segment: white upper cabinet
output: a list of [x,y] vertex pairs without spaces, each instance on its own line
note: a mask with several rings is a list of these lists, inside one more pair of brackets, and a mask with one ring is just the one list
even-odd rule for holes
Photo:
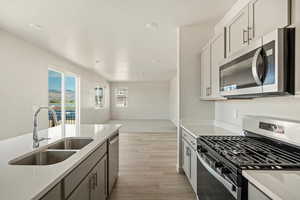
[[224,60],[225,56],[225,43],[224,32],[215,36],[211,41],[211,88],[212,94],[211,94],[213,98],[220,98],[219,91],[219,72],[220,62]]
[[219,100],[225,99],[220,96],[219,87],[219,68],[224,58],[228,59],[227,61],[245,51],[252,42],[256,41],[264,35],[269,33],[278,28],[282,28],[290,25],[291,23],[291,0],[249,0],[242,5],[241,4],[240,9],[236,8],[230,11],[229,15],[222,20],[219,27],[223,27],[226,29],[222,33],[216,34],[203,49],[201,55],[201,100]]
[[252,0],[249,5],[249,42],[254,41],[258,38],[278,28],[287,27],[290,23],[290,0]]
[[211,96],[211,59],[210,44],[208,43],[203,49],[201,55],[201,96],[202,98],[206,98]]
[[249,9],[247,5],[246,7],[239,12],[238,15],[231,20],[226,27],[227,43],[227,55],[229,56],[248,46],[248,27]]
[[227,48],[227,55],[230,56],[238,52],[242,49],[248,46],[251,42],[268,33],[273,31],[278,28],[286,27],[286,26],[290,25],[290,15],[291,17],[290,8],[290,0],[251,0],[248,5],[244,8],[233,18],[227,23],[226,28],[226,32],[227,36],[226,40]]

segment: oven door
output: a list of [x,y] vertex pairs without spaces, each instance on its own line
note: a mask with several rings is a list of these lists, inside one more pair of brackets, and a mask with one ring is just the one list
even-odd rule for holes
[[240,198],[238,194],[241,190],[229,181],[227,180],[223,177],[214,169],[208,163],[205,157],[204,159],[198,152],[197,167],[197,193],[198,199],[205,200],[235,200],[239,198]]
[[247,51],[239,53],[239,56],[233,57],[235,58],[230,58],[230,61],[220,67],[219,71],[220,73],[220,94],[225,97],[238,96],[243,96],[257,94],[261,94],[263,91],[263,87],[262,87],[266,72],[266,67],[264,59],[264,51],[262,47],[262,39],[260,39],[255,42],[251,44]]

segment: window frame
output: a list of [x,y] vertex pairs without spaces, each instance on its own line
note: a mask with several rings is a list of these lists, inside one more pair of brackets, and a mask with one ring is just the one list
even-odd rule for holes
[[[114,95],[115,101],[114,105],[115,107],[120,109],[124,108],[128,108],[129,100],[128,101],[129,97],[129,88],[127,87],[116,87],[114,90]],[[119,104],[117,98],[118,100],[118,96],[124,96],[126,100],[125,102],[127,103],[123,103],[123,106],[119,106],[121,105]],[[126,90],[126,94],[117,94],[121,92],[118,92],[123,89],[124,91],[124,89]]]
[[[65,92],[66,94],[65,85],[65,77],[67,76],[71,76],[75,77],[76,81],[75,82],[75,110],[76,108],[75,114],[75,118],[76,132],[77,134],[80,130],[80,78],[77,74],[70,72],[62,70],[57,69],[56,67],[50,66],[49,68],[48,66],[47,75],[49,79],[49,71],[54,71],[52,72],[60,73],[62,78],[61,83],[61,92],[62,90],[61,96],[61,100],[62,104],[61,109],[61,123],[63,135],[65,135],[65,128],[66,122],[65,124],[66,118],[65,103]],[[48,95],[49,93],[49,84],[48,86]],[[49,96],[48,98],[48,106],[49,104]]]

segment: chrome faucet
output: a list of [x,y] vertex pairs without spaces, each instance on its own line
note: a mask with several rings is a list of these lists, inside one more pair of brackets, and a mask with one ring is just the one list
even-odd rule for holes
[[52,116],[53,124],[56,126],[58,124],[57,121],[57,116],[54,110],[50,107],[42,106],[43,107],[39,107],[34,114],[34,119],[33,136],[33,148],[38,148],[39,146],[39,142],[50,138],[39,138],[38,135],[38,115],[40,112],[40,111],[45,109],[51,112]]

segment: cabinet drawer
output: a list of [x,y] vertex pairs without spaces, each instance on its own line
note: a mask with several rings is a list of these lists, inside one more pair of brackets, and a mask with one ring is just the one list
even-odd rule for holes
[[103,144],[97,149],[86,159],[76,168],[69,174],[65,177],[64,182],[64,197],[67,198],[76,187],[87,175],[93,168],[102,157],[106,154],[107,150],[107,144],[106,142]]
[[197,149],[197,139],[194,137],[184,129],[182,127],[182,135],[183,139],[187,141],[191,147],[195,150]]
[[45,196],[40,199],[41,200],[61,200],[62,198],[61,199],[62,195],[62,184],[60,183],[58,184],[48,192]]

